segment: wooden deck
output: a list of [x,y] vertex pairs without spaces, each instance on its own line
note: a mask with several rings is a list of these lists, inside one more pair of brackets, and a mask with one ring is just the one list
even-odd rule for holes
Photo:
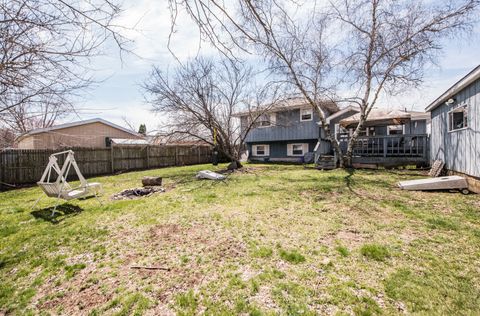
[[[358,138],[354,146],[353,153],[353,163],[360,164],[375,164],[385,166],[396,166],[413,164],[418,165],[428,164],[429,158],[429,136],[426,134],[417,134],[413,135],[395,135],[373,136],[362,136]],[[348,135],[339,135],[340,143],[342,150],[346,151],[348,139]]]

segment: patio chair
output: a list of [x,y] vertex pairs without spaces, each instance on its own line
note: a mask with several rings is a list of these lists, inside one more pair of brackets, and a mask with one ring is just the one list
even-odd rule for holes
[[[93,195],[97,199],[100,204],[102,204],[98,197],[99,194],[103,193],[103,189],[101,183],[88,183],[83,176],[75,160],[73,150],[69,150],[53,154],[49,157],[49,162],[40,180],[37,184],[48,197],[58,198],[52,212],[53,217],[60,200],[61,199],[68,201],[73,199],[77,199]],[[80,182],[80,186],[72,188],[66,180],[72,165]],[[59,166],[57,157],[61,155],[66,155],[62,168]],[[35,203],[32,208],[33,210],[35,207],[42,197],[42,195]],[[55,180],[55,172],[57,176]]]

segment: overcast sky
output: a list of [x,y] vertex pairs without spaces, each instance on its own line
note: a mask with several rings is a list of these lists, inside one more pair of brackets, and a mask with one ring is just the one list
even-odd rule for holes
[[[124,12],[119,21],[123,26],[135,26],[136,31],[127,32],[128,37],[134,41],[132,48],[136,55],[124,55],[121,63],[118,52],[113,44],[105,48],[104,56],[98,57],[92,60],[91,68],[95,69],[94,76],[100,82],[85,93],[83,100],[79,101],[81,119],[100,117],[125,126],[124,117],[138,128],[139,124],[145,123],[149,131],[156,129],[162,123],[162,117],[149,112],[149,107],[144,101],[140,85],[147,77],[152,65],[158,65],[165,69],[176,67],[176,62],[167,48],[167,43],[170,26],[169,12],[166,6],[166,1],[156,0],[125,0],[124,5]],[[427,69],[425,83],[420,90],[412,90],[404,95],[383,100],[379,106],[389,108],[402,108],[422,110],[433,100],[459,79],[480,63],[480,28],[477,26],[472,36],[467,39],[458,39],[446,41],[445,50],[439,60],[439,67],[432,67]],[[197,55],[199,44],[199,35],[194,25],[186,18],[181,18],[171,46],[180,60]],[[202,45],[202,54],[213,53],[206,43]],[[69,121],[78,120],[78,117],[70,117]]]

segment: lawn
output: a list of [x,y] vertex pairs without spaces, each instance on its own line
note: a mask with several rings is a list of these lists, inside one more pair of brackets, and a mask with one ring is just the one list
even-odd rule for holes
[[[60,207],[61,213],[51,219],[49,208],[55,201],[45,198],[39,204],[39,209],[32,212],[31,206],[42,193],[38,188],[28,188],[0,193],[0,314],[127,315],[198,315],[249,315],[311,315],[315,314],[366,315],[387,314],[480,315],[480,196],[446,192],[427,193],[401,191],[394,186],[397,181],[425,176],[417,171],[319,171],[294,165],[254,165],[229,176],[225,183],[194,179],[195,171],[213,167],[209,165],[169,168],[128,173],[91,179],[104,183],[103,207],[94,199],[71,202]],[[138,186],[144,175],[163,175],[167,191],[135,200],[112,201],[109,196],[124,189]],[[153,270],[131,268],[134,266],[162,268]]]

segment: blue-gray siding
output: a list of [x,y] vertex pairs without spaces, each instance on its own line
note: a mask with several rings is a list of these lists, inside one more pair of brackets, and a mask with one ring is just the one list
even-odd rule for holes
[[[431,160],[440,159],[444,161],[447,169],[467,174],[476,177],[480,177],[480,78],[454,96],[456,102],[452,105],[443,104],[432,111],[431,140]],[[468,104],[468,128],[456,131],[448,132],[448,112],[457,107]]]
[[317,139],[319,136],[319,127],[317,123],[320,120],[318,116],[314,111],[313,120],[304,122],[300,122],[300,109],[296,109],[294,110],[284,111],[276,113],[276,125],[271,127],[257,128],[251,130],[248,134],[245,140],[247,143],[256,142],[275,141],[292,140],[313,139]]
[[427,121],[425,120],[418,120],[414,121],[410,121],[409,123],[405,124],[405,134],[412,134],[416,135],[421,134],[427,134],[427,129],[426,124],[427,126]]
[[[309,143],[309,152],[313,152],[317,141],[316,139],[312,140],[313,139],[301,139],[303,140],[288,141],[266,142],[259,142],[249,143],[246,145],[251,156],[252,151],[252,145],[259,144],[268,144],[270,148],[269,147],[270,153],[269,158],[296,158],[301,159],[301,157],[295,156],[287,156],[287,144],[296,143]],[[254,158],[261,159],[266,157],[251,157]]]
[[[335,125],[339,123],[340,121],[357,113],[359,113],[358,112],[354,110],[350,110],[332,119],[331,120],[329,126],[331,133],[334,133],[335,131]],[[323,136],[323,132],[322,130],[322,134]]]

